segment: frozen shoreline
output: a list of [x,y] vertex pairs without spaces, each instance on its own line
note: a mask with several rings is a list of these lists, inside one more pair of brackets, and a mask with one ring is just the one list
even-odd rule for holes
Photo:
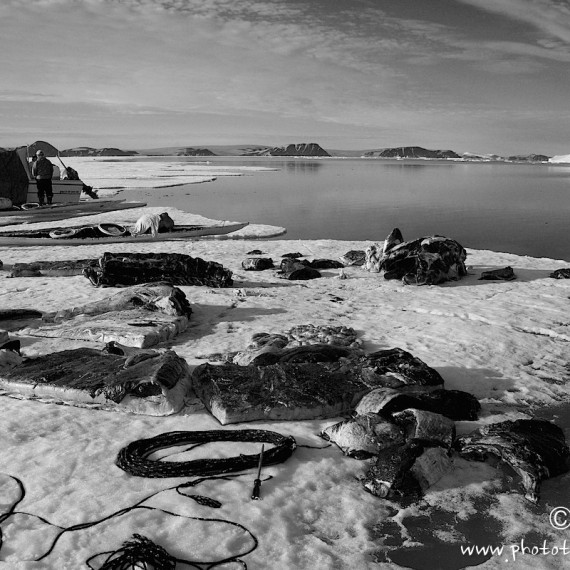
[[[345,269],[348,279],[338,279],[338,270],[322,270],[322,278],[304,282],[283,281],[274,271],[248,272],[240,264],[254,248],[278,263],[282,254],[298,251],[308,258],[337,258],[352,249],[363,249],[370,243],[327,240],[229,239],[141,244],[134,248],[111,243],[106,246],[0,249],[2,306],[52,311],[108,297],[117,290],[93,288],[84,276],[7,279],[9,267],[19,261],[95,258],[105,251],[177,252],[221,263],[234,272],[234,288],[181,287],[194,309],[189,329],[169,344],[193,369],[211,354],[244,349],[255,332],[282,332],[298,324],[346,325],[356,329],[366,352],[399,346],[425,361],[443,376],[446,388],[471,392],[482,402],[480,421],[456,423],[459,435],[486,423],[531,416],[570,403],[567,360],[570,333],[567,312],[570,281],[548,278],[550,271],[570,266],[567,262],[468,249],[469,275],[461,281],[426,287],[405,286],[354,266]],[[543,535],[551,545],[565,537],[549,525],[548,512],[570,494],[569,474],[543,482],[541,504],[536,507],[525,501],[514,478],[509,488],[500,472],[490,466],[455,458],[454,469],[429,490],[423,501],[406,507],[365,494],[358,480],[366,465],[346,457],[335,446],[322,449],[299,448],[286,463],[263,470],[274,478],[263,483],[263,501],[249,501],[253,474],[220,483],[205,483],[195,492],[218,499],[224,506],[217,511],[181,499],[174,491],[165,491],[148,503],[190,516],[238,521],[257,537],[260,546],[244,558],[250,568],[340,568],[382,568],[381,559],[393,549],[418,560],[439,548],[446,552],[486,539],[480,530],[482,516],[506,544]],[[200,405],[173,416],[158,418],[83,409],[1,397],[0,429],[5,473],[21,478],[27,490],[26,499],[17,509],[46,517],[64,527],[96,519],[182,481],[131,478],[113,464],[118,450],[131,441],[169,431],[222,429]],[[172,552],[203,557],[237,553],[249,540],[230,526],[223,528],[153,512],[132,514],[79,532],[66,534],[46,560],[49,568],[80,568],[91,554],[116,548],[135,532],[151,537]],[[35,558],[54,533],[49,527],[21,516],[3,523],[4,543],[0,556],[0,568],[36,568],[33,564],[16,565],[17,561]],[[339,419],[292,422],[258,422],[234,425],[228,429],[260,428],[294,436],[299,445],[325,446],[317,433]],[[22,350],[26,357],[91,344],[83,341],[22,337]],[[480,271],[512,265],[518,279],[510,282],[478,281]],[[556,568],[562,557],[517,557],[517,568]],[[418,534],[425,516],[434,518],[432,536]],[[214,453],[236,454],[236,444],[216,444]],[[3,477],[4,503],[15,497],[12,483]],[[499,568],[504,560],[491,556],[482,568]],[[16,338],[20,322],[1,323]],[[137,216],[137,211],[115,212],[117,219]],[[248,443],[239,452],[257,452]],[[563,426],[568,440],[570,433],[567,421]]]
[[[82,180],[97,189],[101,197],[106,197],[117,194],[120,190],[142,188],[165,188],[191,184],[211,182],[222,176],[240,176],[255,172],[276,170],[271,167],[241,166],[243,165],[223,166],[205,162],[184,162],[182,157],[169,157],[171,162],[163,162],[156,160],[152,162],[153,168],[148,168],[149,163],[139,159],[150,159],[158,157],[139,156],[137,161],[130,157],[64,157],[61,163],[53,157],[52,161],[60,166],[64,164],[77,170]],[[112,163],[111,177],[103,167]]]

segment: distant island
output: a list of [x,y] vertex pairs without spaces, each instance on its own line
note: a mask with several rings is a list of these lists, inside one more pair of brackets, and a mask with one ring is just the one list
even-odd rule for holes
[[143,155],[160,156],[279,156],[302,157],[331,157],[332,155],[316,143],[298,143],[276,147],[272,147],[257,145],[245,145],[213,146],[209,148],[179,147],[171,147],[142,150],[138,152]]
[[[308,143],[292,143],[282,146],[246,145],[217,145],[206,147],[183,146],[138,150],[124,150],[112,147],[96,148],[84,146],[66,149],[59,152],[60,157],[100,157],[123,156],[184,156],[207,157],[221,156],[280,157],[321,157],[344,158],[389,159],[446,160],[473,162],[554,163],[568,162],[566,155],[552,157],[539,153],[533,153],[526,155],[516,155],[502,156],[494,154],[458,153],[452,150],[433,150],[418,146],[404,146],[365,150],[326,150],[316,142]],[[31,156],[40,147],[50,156],[57,156],[57,149],[45,141],[38,141],[27,148]]]
[[285,147],[274,147],[270,148],[264,147],[249,149],[241,155],[245,156],[306,156],[331,157],[331,155],[316,143],[301,143],[299,144],[290,144]]
[[505,157],[493,154],[481,154],[467,153],[459,154],[452,150],[432,150],[417,146],[409,146],[405,147],[397,147],[363,152],[362,157],[369,158],[415,159],[438,159],[443,160],[448,159],[466,161],[488,162],[492,161],[513,162],[524,162],[533,163],[548,162],[550,157],[542,154],[516,155]]
[[417,146],[410,146],[408,147],[399,147],[391,148],[375,151],[368,151],[363,154],[364,157],[393,158],[419,158],[442,159],[461,159],[460,155],[451,150],[430,150]]
[[241,145],[211,146],[207,148],[181,147],[167,147],[154,149],[138,150],[139,154],[149,156],[255,156],[294,157],[324,157],[347,158],[410,159],[449,160],[487,162],[493,161],[539,163],[549,161],[549,157],[543,154],[534,153],[527,155],[513,155],[506,157],[492,154],[458,153],[452,150],[432,150],[417,146],[406,146],[367,150],[326,150],[316,142],[311,143],[298,143],[275,147],[256,145]]
[[532,154],[524,156],[518,155],[507,157],[507,161],[514,162],[549,162],[550,157],[540,154]]
[[60,152],[60,156],[64,157],[87,156],[132,156],[140,154],[136,151],[126,150],[126,151],[116,148],[105,148],[97,149],[89,147],[77,147],[75,148],[67,149]]
[[212,151],[206,148],[201,148],[185,147],[178,150],[173,156],[217,156]]
[[490,161],[513,162],[538,163],[549,162],[550,157],[542,154],[516,155],[505,157],[493,154],[482,154],[464,153],[461,157],[463,161],[492,162]]

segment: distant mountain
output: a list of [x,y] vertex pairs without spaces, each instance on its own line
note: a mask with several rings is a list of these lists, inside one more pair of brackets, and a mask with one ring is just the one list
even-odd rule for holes
[[200,148],[192,147],[177,146],[175,147],[161,147],[161,148],[138,150],[137,153],[144,156],[215,156],[219,155],[224,156],[233,155],[236,153],[231,153],[227,154],[223,152],[221,153],[215,152],[208,148],[198,147]]
[[[316,156],[327,157],[331,155],[316,143],[302,143],[298,144],[291,144],[281,147],[272,147],[260,145],[214,145],[207,148],[181,147],[168,147],[153,149],[138,150],[139,154],[150,156],[293,156]],[[192,154],[195,150],[198,154]]]
[[[555,157],[551,158],[543,154],[533,153],[526,155],[513,155],[506,157],[494,154],[484,154],[467,152],[459,154],[452,150],[432,150],[417,146],[392,147],[379,149],[365,150],[326,150],[316,143],[297,143],[284,146],[272,147],[260,145],[214,145],[206,147],[193,147],[179,146],[140,150],[123,150],[116,148],[105,148],[97,149],[89,147],[78,147],[64,150],[59,155],[63,157],[70,156],[193,156],[199,157],[228,156],[241,156],[308,157],[332,157],[345,158],[356,157],[398,159],[447,159],[480,162],[525,162],[530,163],[557,162],[561,158],[567,161],[567,157]],[[30,154],[34,154],[38,147],[43,149],[48,156],[56,156],[58,150],[43,141],[38,141],[29,147]]]
[[285,147],[275,147],[271,148],[265,147],[251,148],[246,150],[242,155],[245,156],[304,156],[330,157],[331,155],[316,143],[301,143],[299,144],[290,144]]
[[75,148],[67,149],[60,152],[60,156],[65,157],[90,156],[131,156],[138,155],[138,152],[129,150],[125,151],[115,148],[105,148],[97,149],[89,147],[77,147]]
[[519,155],[509,156],[506,160],[513,162],[548,162],[550,157],[540,154],[532,154],[528,155]]
[[456,159],[462,158],[458,154],[451,150],[431,150],[416,146],[409,146],[405,147],[400,147],[388,148],[381,150],[366,151],[362,156],[367,157],[390,158],[419,158],[442,159],[447,159],[451,158]]
[[488,162],[493,161],[505,161],[504,157],[494,154],[479,154],[467,152],[461,155],[461,158],[466,161]]
[[465,161],[488,162],[517,162],[538,163],[549,162],[549,157],[545,155],[532,153],[528,155],[513,155],[506,157],[494,154],[486,154],[464,153],[460,156]]
[[217,155],[207,148],[199,148],[185,147],[187,148],[182,148],[178,150],[175,155],[178,156],[215,156]]

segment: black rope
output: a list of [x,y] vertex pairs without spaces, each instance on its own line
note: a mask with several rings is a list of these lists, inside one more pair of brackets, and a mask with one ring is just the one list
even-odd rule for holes
[[[135,533],[132,540],[124,542],[122,547],[109,555],[99,570],[131,570],[139,564],[144,565],[137,567],[148,568],[147,563],[153,570],[175,570],[176,564],[176,559],[168,554],[166,550],[145,537]],[[90,562],[98,555],[87,560],[87,564],[91,568]]]
[[[210,506],[217,507],[222,505],[218,501],[199,495],[189,495],[180,491],[185,488],[193,487],[205,481],[216,480],[227,480],[245,475],[246,474],[233,474],[235,475],[204,477],[152,493],[131,506],[114,512],[100,519],[67,527],[57,525],[40,516],[21,511],[15,511],[16,506],[25,498],[25,489],[21,481],[13,476],[9,475],[20,487],[21,493],[18,499],[6,513],[0,515],[0,523],[13,515],[20,514],[33,517],[60,530],[45,553],[36,558],[35,562],[41,561],[52,553],[60,538],[66,533],[91,528],[111,519],[135,510],[158,511],[172,516],[207,522],[218,522],[237,527],[249,536],[251,540],[251,546],[243,552],[219,560],[199,561],[180,559],[167,555],[178,564],[183,564],[201,570],[209,570],[226,563],[233,562],[240,564],[246,570],[248,565],[238,557],[247,555],[256,549],[258,545],[258,540],[247,528],[238,523],[224,519],[187,516],[142,504],[160,493],[170,490],[176,490],[180,495],[194,499],[205,505],[208,500],[213,502]],[[100,556],[108,555],[105,563],[114,564],[126,564],[128,558],[120,556],[125,552],[125,545],[116,551],[98,553],[89,558],[86,563],[91,570],[96,570],[90,563]],[[148,547],[135,548],[132,544],[126,551],[131,556],[137,553],[140,562],[152,563],[151,558],[146,558],[149,553],[155,552],[148,544],[155,544],[147,538],[144,542]],[[130,566],[98,566],[99,570],[121,570]],[[170,566],[162,566],[147,566],[158,570],[170,570]],[[162,563],[168,564],[166,557]],[[117,559],[113,558],[113,554],[117,554]],[[0,550],[3,545],[0,541]],[[2,534],[0,529],[0,539]],[[158,545],[154,545],[161,549]]]
[[245,455],[219,459],[202,459],[180,462],[163,462],[159,460],[148,459],[149,455],[158,450],[175,446],[180,446],[196,443],[227,441],[252,442],[262,442],[274,444],[273,448],[263,453],[263,465],[272,465],[282,463],[291,456],[296,447],[296,443],[293,437],[266,430],[255,430],[235,430],[183,431],[166,433],[151,438],[138,440],[133,442],[121,449],[116,460],[116,465],[131,475],[154,478],[163,477],[179,477],[205,475],[212,475],[235,472],[257,467],[259,460],[259,454]]
[[[34,561],[39,562],[51,554],[60,538],[66,533],[90,528],[138,509],[157,511],[173,516],[199,521],[224,523],[239,528],[251,538],[251,545],[242,552],[219,560],[195,561],[176,558],[147,537],[135,533],[131,540],[124,542],[122,547],[115,551],[97,553],[85,561],[90,570],[96,570],[91,564],[96,558],[106,556],[102,566],[96,566],[101,570],[126,570],[137,566],[157,570],[174,570],[179,563],[200,570],[209,570],[230,562],[238,564],[245,570],[248,565],[238,557],[248,555],[258,547],[258,540],[247,528],[236,522],[223,519],[186,516],[142,504],[163,491],[173,490],[201,505],[218,509],[223,505],[214,499],[200,495],[190,494],[182,491],[206,481],[217,480],[229,480],[246,474],[223,475],[223,474],[257,467],[259,455],[244,455],[223,459],[198,460],[174,463],[149,460],[148,456],[157,450],[175,446],[195,444],[185,450],[192,449],[208,442],[221,441],[266,442],[276,446],[263,454],[263,465],[271,465],[281,463],[291,456],[296,447],[295,438],[264,430],[236,430],[228,431],[214,430],[190,432],[171,432],[147,439],[138,440],[128,445],[119,452],[116,463],[122,469],[133,475],[149,477],[171,477],[205,475],[192,480],[148,495],[133,505],[114,512],[100,519],[67,527],[57,525],[40,516],[15,510],[25,497],[25,487],[20,479],[9,475],[17,484],[21,494],[8,511],[0,515],[0,524],[15,514],[22,514],[34,517],[49,525],[60,529],[47,551]],[[3,537],[0,526],[0,552]]]
[[[20,496],[6,513],[0,514],[0,524],[3,522],[13,514],[15,513],[15,510],[18,504],[24,500],[25,494],[25,488],[21,480],[16,477],[8,475],[10,478],[14,480],[17,484],[19,488],[20,492]],[[0,540],[0,549],[3,543]],[[0,536],[1,539],[1,533]]]

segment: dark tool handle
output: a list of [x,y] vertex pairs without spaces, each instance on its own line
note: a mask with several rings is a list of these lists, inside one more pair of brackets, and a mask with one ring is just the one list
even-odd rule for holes
[[260,498],[260,494],[261,480],[259,479],[255,479],[251,498],[253,499],[251,500],[259,500]]
[[261,448],[261,453],[260,453],[258,466],[257,477],[254,481],[254,485],[251,498],[252,500],[256,500],[260,499],[261,476],[261,472],[263,460],[264,448],[263,444]]

